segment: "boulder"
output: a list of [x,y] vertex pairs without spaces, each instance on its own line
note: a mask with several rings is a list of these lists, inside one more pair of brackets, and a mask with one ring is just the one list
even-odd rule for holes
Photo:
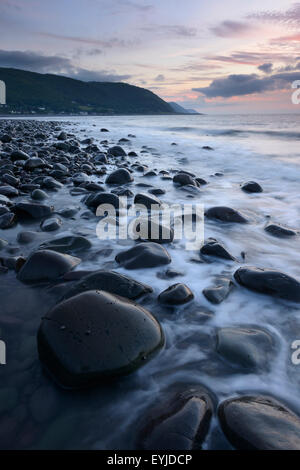
[[105,183],[110,185],[119,184],[124,184],[129,183],[133,181],[133,178],[130,172],[124,168],[120,168],[112,172],[106,179]]
[[136,195],[134,199],[134,204],[138,205],[142,205],[146,207],[147,209],[151,210],[153,205],[157,207],[154,208],[160,207],[161,206],[161,202],[158,198],[153,195],[148,194],[144,193],[140,193]]
[[128,250],[123,251],[118,254],[115,259],[120,264],[127,269],[132,269],[151,268],[171,263],[171,258],[169,254],[166,249],[159,244],[151,242],[144,242],[146,243],[141,243]]
[[172,305],[179,305],[187,303],[193,299],[194,295],[187,285],[181,283],[177,283],[168,287],[168,288],[159,294],[158,299],[161,303]]
[[297,231],[283,226],[279,224],[271,223],[270,223],[265,227],[265,231],[269,233],[269,234],[279,238],[293,237],[297,235]]
[[241,188],[242,190],[249,193],[259,193],[263,191],[262,187],[256,182],[254,181],[249,181],[245,183],[241,186]]
[[235,259],[226,249],[223,245],[215,239],[213,238],[209,238],[200,249],[200,253],[204,255],[212,256],[228,260],[235,260]]
[[25,202],[18,202],[14,207],[14,209],[17,214],[17,215],[30,217],[34,219],[39,219],[50,216],[53,212],[55,207],[37,203]]
[[213,411],[213,404],[206,390],[199,385],[195,385],[166,399],[159,399],[159,405],[150,409],[147,417],[143,417],[147,424],[142,427],[139,436],[137,447],[145,450],[180,451],[187,451],[201,449],[201,445],[207,435]]
[[296,415],[283,404],[271,397],[259,395],[257,396],[243,396],[227,400],[222,403],[219,408],[219,419],[223,430],[227,438],[235,448],[245,450],[300,450],[300,418]]
[[90,241],[84,237],[80,236],[66,236],[58,238],[48,240],[41,244],[39,248],[45,250],[53,250],[57,252],[71,254],[77,253],[91,248],[92,245]]
[[222,206],[217,206],[209,209],[205,212],[205,216],[208,218],[215,219],[224,222],[243,223],[247,223],[248,219],[238,211],[234,209],[228,207]]
[[294,278],[286,274],[271,268],[270,269],[253,267],[241,267],[235,272],[234,277],[239,284],[251,290],[276,297],[295,302],[300,302],[300,282]]
[[53,378],[64,388],[75,388],[86,387],[110,378],[121,376],[132,372],[148,362],[164,345],[164,337],[160,324],[146,309],[128,300],[103,291],[96,291],[92,290],[78,295],[62,302],[57,305],[43,318],[38,333],[38,349],[40,360]]
[[126,153],[121,146],[113,146],[108,149],[108,155],[111,155],[116,157],[125,156],[126,156]]
[[81,261],[80,259],[64,254],[48,250],[39,250],[30,255],[16,277],[22,282],[29,283],[44,281],[52,281],[56,279],[75,268]]
[[229,279],[225,277],[221,276],[219,276],[216,281],[216,285],[203,289],[202,293],[206,298],[208,301],[214,304],[219,304],[225,300],[227,298],[233,287],[233,282]]
[[242,327],[236,328],[226,327],[228,328],[221,328],[217,334],[217,352],[224,358],[233,364],[251,371],[259,369],[269,369],[270,363],[273,357],[273,341],[271,335],[267,332],[263,330],[255,328]]
[[81,278],[64,296],[65,300],[88,290],[102,290],[133,300],[153,291],[152,288],[129,277],[114,271],[99,270],[95,272],[89,273]]

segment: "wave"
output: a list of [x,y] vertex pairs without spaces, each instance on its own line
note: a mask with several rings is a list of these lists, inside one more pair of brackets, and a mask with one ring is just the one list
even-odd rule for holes
[[284,131],[266,130],[244,129],[209,129],[205,128],[182,126],[184,127],[168,127],[163,130],[170,132],[196,133],[195,134],[219,136],[236,136],[247,137],[247,135],[256,135],[287,139],[293,139],[297,140],[300,139],[300,132],[294,131]]

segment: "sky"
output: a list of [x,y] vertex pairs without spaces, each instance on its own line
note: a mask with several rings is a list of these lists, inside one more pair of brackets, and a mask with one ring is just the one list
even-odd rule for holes
[[185,107],[192,108],[205,113],[272,113],[299,112],[300,105],[291,104],[292,82],[300,79],[300,3],[283,0],[167,0],[0,0],[0,66],[18,68],[43,73],[55,73],[87,81],[121,81],[149,89],[167,101],[175,101]]

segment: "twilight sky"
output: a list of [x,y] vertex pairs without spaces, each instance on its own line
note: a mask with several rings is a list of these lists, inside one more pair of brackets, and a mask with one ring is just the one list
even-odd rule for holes
[[300,4],[286,0],[252,0],[248,2],[240,0],[10,0],[0,0],[0,66],[20,68],[43,73],[57,73],[84,80],[121,81],[148,88],[163,98],[206,113],[251,112],[299,112],[300,106],[291,104],[291,83],[300,78]]

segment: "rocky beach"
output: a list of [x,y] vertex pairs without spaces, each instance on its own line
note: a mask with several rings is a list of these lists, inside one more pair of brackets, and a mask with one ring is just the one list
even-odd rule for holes
[[[14,119],[0,119],[0,338],[6,344],[6,364],[1,365],[0,414],[0,449],[150,449],[157,450],[226,449],[300,449],[300,368],[292,359],[293,343],[300,339],[300,249],[299,163],[283,152],[282,159],[274,157],[276,144],[267,133],[263,151],[259,153],[258,132],[252,147],[245,144],[247,130],[228,134],[229,130],[212,132],[210,121],[200,135],[193,134],[201,117],[171,117],[151,118],[145,123],[137,117]],[[163,233],[163,227],[158,225],[158,237],[107,240],[97,237],[98,206],[110,203],[116,210],[114,225],[121,223],[120,200],[123,196],[129,205],[144,204],[147,226],[153,205],[172,204],[202,204],[204,208],[204,240],[198,250],[185,250],[185,240],[174,237],[174,227]],[[279,135],[278,154],[286,142],[287,135]],[[190,119],[195,127],[189,132]]]

